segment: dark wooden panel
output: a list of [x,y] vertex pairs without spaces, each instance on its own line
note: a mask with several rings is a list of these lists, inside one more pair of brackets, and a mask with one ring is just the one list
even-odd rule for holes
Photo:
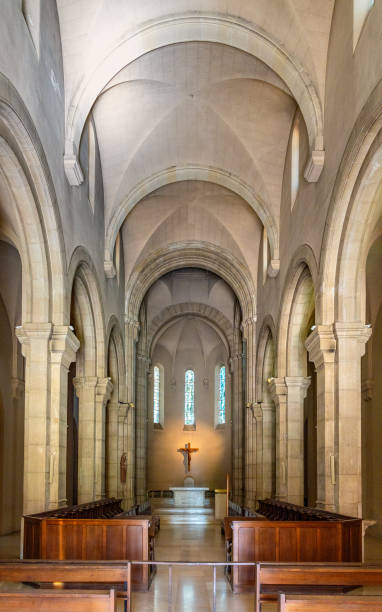
[[[233,523],[234,539],[237,540],[237,545],[233,551],[233,560],[242,562],[247,561],[251,561],[253,560],[255,545],[255,532],[252,528],[247,529],[245,526],[241,526],[240,523]],[[255,575],[253,567],[237,567],[234,571],[236,578],[240,584],[252,584],[254,580]]]
[[115,559],[116,560],[126,559],[126,542],[124,539],[124,535],[125,527],[122,525],[118,525],[112,526],[108,525],[106,528],[106,558],[111,560]]
[[318,527],[302,527],[304,528],[297,527],[296,530],[297,540],[297,544],[298,548],[297,551],[298,561],[317,561],[317,543]]
[[43,527],[43,547],[42,545],[43,558],[53,560],[64,559],[64,544],[65,534],[59,524],[44,524]]
[[295,526],[291,527],[286,527],[280,528],[279,533],[279,561],[286,562],[292,562],[297,561],[297,542],[296,527]]
[[[99,560],[108,558],[104,552],[103,539],[103,532],[104,526],[101,524],[94,524],[89,520],[86,525],[86,531],[83,537],[85,537],[85,553],[84,558],[90,560]],[[67,529],[71,529],[73,527],[68,525]]]
[[82,559],[82,544],[83,526],[73,523],[68,526],[63,525],[64,541],[64,552],[63,559],[70,559],[74,560],[78,559]]
[[[261,561],[272,561],[276,559],[278,555],[277,547],[278,533],[279,530],[271,527],[266,527],[262,529],[256,527],[257,538],[255,554],[256,560]],[[253,554],[251,559],[249,555],[247,560],[253,560]]]

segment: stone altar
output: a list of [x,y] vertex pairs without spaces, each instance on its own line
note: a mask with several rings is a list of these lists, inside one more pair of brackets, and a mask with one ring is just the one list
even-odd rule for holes
[[205,495],[205,491],[209,491],[208,487],[170,487],[169,490],[173,491],[174,495],[174,506],[200,507],[204,506]]

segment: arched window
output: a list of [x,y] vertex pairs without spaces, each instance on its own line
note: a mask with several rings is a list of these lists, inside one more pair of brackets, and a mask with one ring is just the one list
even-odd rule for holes
[[185,390],[184,411],[185,425],[195,425],[194,395],[195,375],[193,370],[187,370],[185,373]]
[[216,367],[215,376],[215,387],[216,391],[215,395],[216,399],[215,406],[215,426],[224,425],[226,422],[226,367],[221,364]]
[[164,401],[163,368],[159,365],[155,365],[153,369],[153,419],[154,427],[159,428],[163,428],[164,416],[164,411],[163,407]]
[[299,126],[299,121],[296,119],[293,129],[291,147],[291,207],[292,209],[296,200],[299,187],[300,169],[300,161],[299,157],[300,149]]

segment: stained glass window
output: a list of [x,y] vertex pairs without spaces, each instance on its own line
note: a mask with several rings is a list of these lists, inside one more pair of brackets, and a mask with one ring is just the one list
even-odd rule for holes
[[153,405],[153,417],[154,423],[159,424],[160,422],[160,390],[161,392],[160,385],[160,370],[158,366],[154,366],[154,382]]
[[194,388],[195,376],[193,370],[187,370],[185,374],[185,425],[194,425],[195,421],[194,408]]
[[225,424],[226,397],[226,376],[225,367],[224,365],[219,368],[219,384],[218,407],[218,424]]

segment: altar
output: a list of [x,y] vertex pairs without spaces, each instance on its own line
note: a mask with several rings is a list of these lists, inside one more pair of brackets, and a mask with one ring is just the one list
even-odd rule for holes
[[174,495],[174,506],[193,507],[203,507],[205,499],[205,491],[209,491],[208,487],[170,487],[169,490],[173,491]]

